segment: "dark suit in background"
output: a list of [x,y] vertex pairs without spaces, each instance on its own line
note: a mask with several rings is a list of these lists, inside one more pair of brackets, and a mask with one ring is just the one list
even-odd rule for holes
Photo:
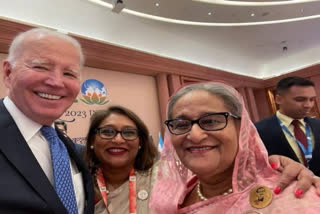
[[[286,156],[298,162],[300,161],[297,156],[291,147],[284,134],[276,116],[277,115],[273,115],[260,121],[255,124],[260,136],[268,151],[269,155],[274,155],[274,154]],[[315,140],[313,149],[312,158],[309,163],[309,169],[315,173],[316,175],[320,176],[320,121],[312,118],[307,118],[305,122],[309,125],[314,136],[314,140]]]
[[[20,132],[13,119],[6,109],[1,99],[0,101],[0,187],[0,213],[9,214],[67,214],[67,212],[57,195],[52,185],[41,168],[27,143]],[[78,169],[82,174],[85,193],[85,214],[92,214],[94,209],[93,204],[93,187],[91,177],[85,164],[81,158],[76,152],[75,146],[73,142],[59,131],[57,131],[59,137],[65,145],[71,158],[76,164]]]

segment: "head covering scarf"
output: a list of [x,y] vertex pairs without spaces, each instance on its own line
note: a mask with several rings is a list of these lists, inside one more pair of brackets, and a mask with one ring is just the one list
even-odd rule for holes
[[[152,193],[150,205],[152,214],[193,213],[201,213],[205,214],[212,213],[216,213],[241,214],[250,211],[256,211],[256,213],[275,213],[279,214],[284,213],[288,213],[286,207],[291,209],[290,214],[297,213],[320,213],[320,208],[319,197],[315,194],[315,190],[311,190],[307,192],[303,199],[296,199],[293,193],[295,184],[290,185],[286,190],[279,195],[273,195],[273,202],[267,207],[259,210],[252,207],[249,202],[249,193],[252,188],[258,185],[265,185],[271,189],[279,179],[279,174],[269,166],[267,152],[258,134],[254,125],[251,121],[241,96],[235,89],[225,84],[216,82],[210,83],[219,85],[233,94],[240,101],[242,106],[241,123],[238,142],[238,151],[234,161],[234,166],[232,178],[232,183],[233,193],[225,196],[217,196],[204,201],[198,202],[192,205],[179,210],[178,205],[182,203],[185,197],[188,192],[187,187],[188,182],[191,178],[192,174],[181,162],[178,157],[172,144],[169,131],[166,130],[164,141],[164,146],[159,165],[159,172],[157,180]],[[317,201],[316,203],[304,200],[309,197]],[[305,211],[309,208],[309,212]]]

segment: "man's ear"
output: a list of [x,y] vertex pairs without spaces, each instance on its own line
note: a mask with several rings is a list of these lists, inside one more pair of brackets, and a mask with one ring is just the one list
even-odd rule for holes
[[8,60],[5,60],[3,63],[3,81],[6,87],[9,88],[11,84],[10,85],[11,80],[12,68],[12,66]]
[[282,101],[283,97],[281,95],[277,94],[276,93],[275,99],[275,103],[279,105],[283,102]]

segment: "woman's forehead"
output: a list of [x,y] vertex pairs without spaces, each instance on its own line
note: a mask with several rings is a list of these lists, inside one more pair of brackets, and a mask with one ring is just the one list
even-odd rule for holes
[[120,113],[114,112],[113,112],[110,114],[105,118],[104,119],[101,123],[102,124],[120,124],[118,125],[125,124],[130,124],[128,125],[136,126],[133,120],[132,120],[126,115]]
[[227,111],[227,110],[222,99],[218,96],[210,93],[206,91],[202,91],[198,90],[199,91],[192,91],[180,97],[174,105],[172,109],[172,116],[174,117],[185,116],[200,116],[203,114],[210,112],[223,112]]

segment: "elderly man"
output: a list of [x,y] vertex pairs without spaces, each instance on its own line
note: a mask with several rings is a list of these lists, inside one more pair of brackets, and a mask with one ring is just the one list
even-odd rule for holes
[[267,149],[269,154],[276,154],[286,156],[309,167],[309,169],[319,176],[320,172],[320,121],[316,119],[308,117],[315,103],[316,95],[314,84],[312,81],[298,77],[288,77],[279,81],[276,88],[276,102],[279,106],[279,110],[273,115],[260,121],[255,124],[259,133],[259,134]]
[[75,39],[60,33],[43,29],[32,29],[17,36],[11,44],[8,57],[3,64],[3,81],[8,90],[8,96],[0,101],[0,133],[1,137],[0,144],[0,212],[8,214],[13,213],[43,213],[68,214],[93,213],[93,186],[86,165],[78,155],[75,146],[71,140],[55,129],[53,124],[73,103],[80,89],[80,72],[84,59],[80,45]]

